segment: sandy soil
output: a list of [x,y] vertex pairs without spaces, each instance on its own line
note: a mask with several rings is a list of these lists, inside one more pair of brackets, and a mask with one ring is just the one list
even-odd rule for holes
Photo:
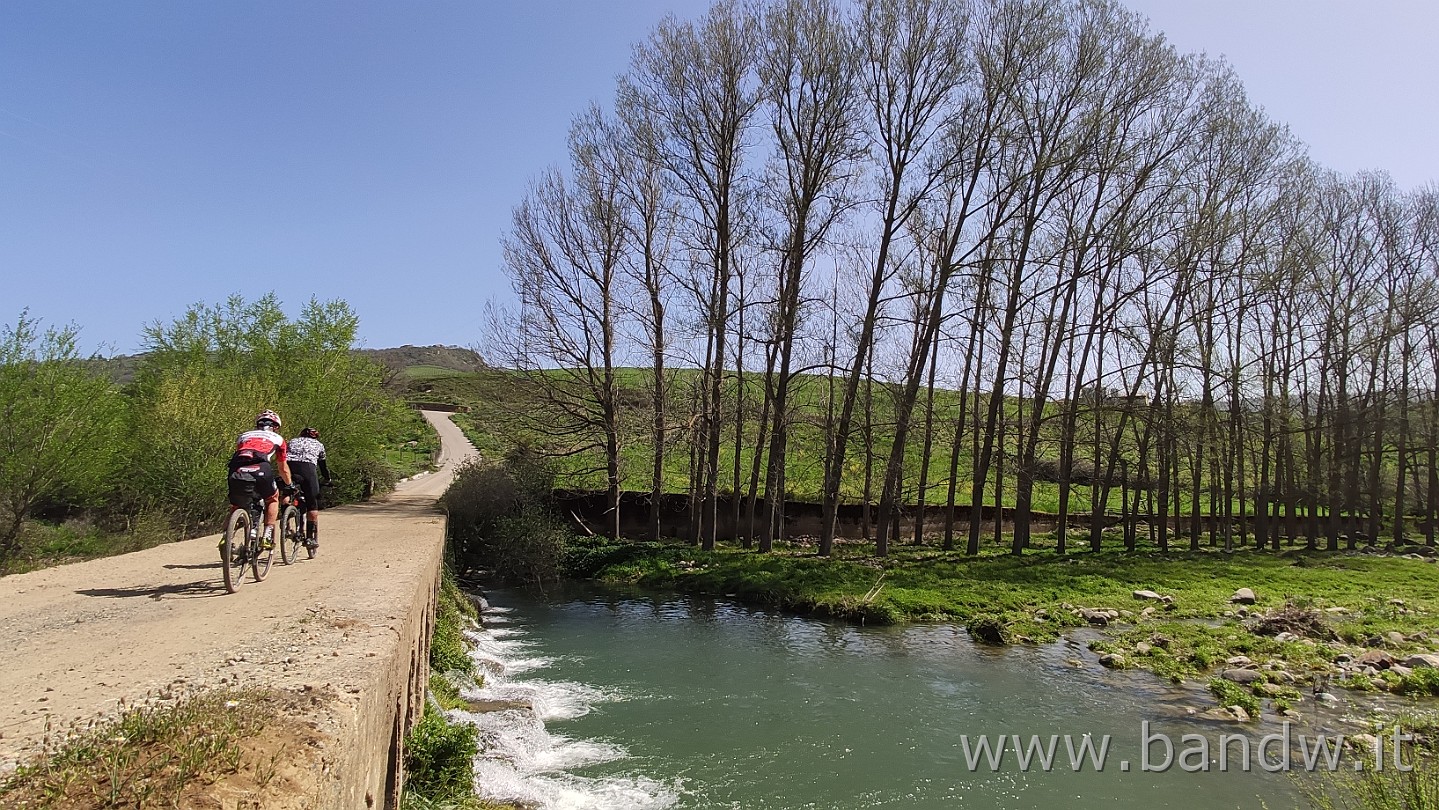
[[435,505],[459,464],[475,451],[445,413],[424,413],[443,439],[440,470],[408,481],[382,500],[321,512],[321,549],[317,558],[283,566],[277,551],[268,577],[231,595],[224,590],[214,536],[174,543],[131,554],[0,578],[0,775],[73,727],[140,701],[169,701],[198,690],[220,686],[270,685],[352,700],[386,640],[393,646],[398,620],[395,594],[413,593],[418,577],[434,574],[407,563],[406,544],[442,537],[444,518]]

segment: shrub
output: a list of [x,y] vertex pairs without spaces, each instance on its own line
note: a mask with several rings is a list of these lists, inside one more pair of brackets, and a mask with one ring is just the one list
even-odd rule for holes
[[462,467],[441,502],[449,513],[449,528],[452,553],[459,566],[483,568],[505,581],[539,584],[557,579],[563,571],[570,531],[550,507],[553,476],[545,465],[521,449],[510,454],[502,466],[479,461]]

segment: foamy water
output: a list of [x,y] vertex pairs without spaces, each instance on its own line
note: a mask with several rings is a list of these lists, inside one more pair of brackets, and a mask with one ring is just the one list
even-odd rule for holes
[[656,810],[677,804],[680,792],[678,784],[668,784],[634,772],[595,778],[570,772],[595,764],[623,762],[630,755],[623,747],[608,741],[570,738],[549,726],[586,715],[598,704],[629,699],[622,691],[574,682],[545,680],[540,674],[557,660],[539,653],[534,642],[527,640],[523,623],[510,609],[485,606],[483,612],[484,628],[466,632],[472,646],[471,656],[485,675],[484,687],[463,689],[464,698],[515,706],[492,712],[450,711],[451,718],[473,724],[479,731],[480,752],[475,761],[476,789],[483,798],[524,804],[547,810]]

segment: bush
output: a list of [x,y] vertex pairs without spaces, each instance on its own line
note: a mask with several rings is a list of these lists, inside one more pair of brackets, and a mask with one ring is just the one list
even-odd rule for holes
[[522,450],[511,453],[502,466],[484,462],[470,463],[461,468],[440,502],[448,512],[451,548],[455,561],[463,568],[483,568],[505,581],[539,584],[559,578],[565,568],[566,549],[572,533],[551,508],[552,473],[537,459]]
[[343,500],[386,489],[396,476],[384,460],[383,442],[395,431],[404,431],[408,419],[401,404],[383,389],[383,368],[352,353],[359,320],[343,301],[310,301],[295,320],[287,317],[273,293],[250,303],[237,295],[219,306],[196,305],[171,324],[153,324],[144,331],[145,355],[130,389],[133,421],[129,434],[151,463],[138,465],[129,482],[136,502],[157,504],[189,527],[212,525],[222,515],[225,498],[224,466],[238,434],[252,426],[255,414],[262,408],[274,408],[287,420],[283,433],[292,437],[306,424],[320,430],[331,469],[342,485],[333,495]]
[[109,381],[93,374],[83,363],[76,348],[77,328],[40,331],[38,323],[23,312],[15,325],[0,332],[0,429],[6,440],[0,451],[0,564],[18,552],[21,531],[27,518],[43,505],[59,506],[84,505],[107,493],[121,458],[121,423],[124,406],[119,393]]

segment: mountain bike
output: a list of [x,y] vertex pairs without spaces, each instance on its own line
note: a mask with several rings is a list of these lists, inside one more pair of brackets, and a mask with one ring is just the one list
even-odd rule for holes
[[[281,555],[283,563],[287,565],[294,563],[299,559],[300,548],[304,547],[308,559],[314,559],[318,550],[318,542],[310,536],[310,526],[308,514],[310,506],[303,489],[297,487],[287,505],[283,507],[280,519]],[[322,488],[333,486],[332,480],[321,483]]]
[[228,518],[220,545],[225,587],[229,593],[235,593],[244,582],[247,567],[256,582],[263,580],[269,572],[273,556],[273,546],[268,549],[264,548],[262,538],[264,527],[265,505],[263,499],[252,495],[246,508],[233,510]]

